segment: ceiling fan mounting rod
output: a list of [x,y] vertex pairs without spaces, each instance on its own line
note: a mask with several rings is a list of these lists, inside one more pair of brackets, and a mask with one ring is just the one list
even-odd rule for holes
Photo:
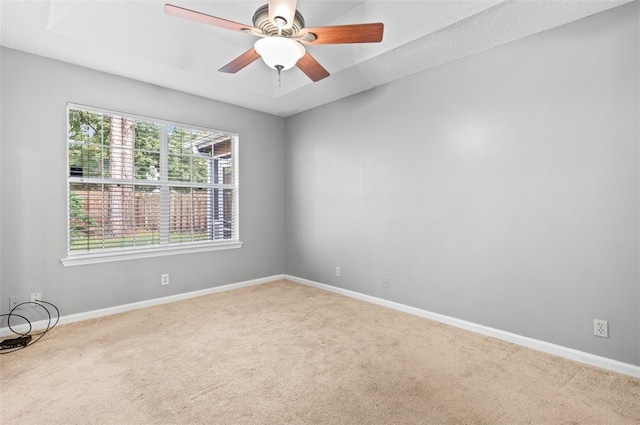
[[274,21],[278,29],[278,35],[281,36],[283,28],[287,23],[286,19],[280,16],[276,16],[274,19]]

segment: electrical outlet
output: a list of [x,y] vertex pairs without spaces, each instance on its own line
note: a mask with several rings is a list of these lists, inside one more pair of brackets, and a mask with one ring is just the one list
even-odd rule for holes
[[341,271],[340,267],[336,267],[335,270],[335,275],[338,277],[342,276],[341,275]]
[[161,285],[168,285],[169,283],[169,274],[162,274],[161,277]]
[[42,293],[38,292],[36,293],[31,293],[30,300],[32,302],[34,302],[42,300]]
[[597,336],[601,337],[608,338],[608,321],[604,320],[596,319],[594,319],[594,335]]
[[16,307],[19,303],[19,297],[17,296],[10,296],[9,299],[10,307],[9,305],[10,310],[11,310]]
[[383,288],[389,288],[389,286],[390,280],[388,276],[385,276],[382,283]]

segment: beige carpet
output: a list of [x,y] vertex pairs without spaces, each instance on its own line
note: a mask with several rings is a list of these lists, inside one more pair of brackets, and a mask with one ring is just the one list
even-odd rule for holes
[[1,355],[1,424],[397,424],[640,424],[640,380],[594,368],[381,307],[290,282],[280,281],[59,327],[33,346],[11,355]]

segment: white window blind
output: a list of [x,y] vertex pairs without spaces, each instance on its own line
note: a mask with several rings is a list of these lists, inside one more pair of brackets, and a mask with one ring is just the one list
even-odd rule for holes
[[197,245],[213,245],[238,241],[238,136],[233,133],[184,125],[75,105],[68,105],[68,254],[109,253],[116,251],[148,250]]

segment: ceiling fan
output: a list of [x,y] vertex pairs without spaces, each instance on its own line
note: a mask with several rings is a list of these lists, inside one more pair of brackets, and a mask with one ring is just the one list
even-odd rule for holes
[[304,18],[296,9],[297,0],[269,0],[268,3],[258,8],[253,17],[253,26],[228,20],[170,4],[165,4],[164,10],[166,14],[217,27],[249,34],[260,37],[253,47],[219,69],[220,72],[235,73],[261,57],[268,66],[280,72],[296,66],[314,82],[330,76],[329,72],[312,56],[305,50],[304,45],[363,43],[381,42],[384,28],[383,23],[370,23],[306,28]]

